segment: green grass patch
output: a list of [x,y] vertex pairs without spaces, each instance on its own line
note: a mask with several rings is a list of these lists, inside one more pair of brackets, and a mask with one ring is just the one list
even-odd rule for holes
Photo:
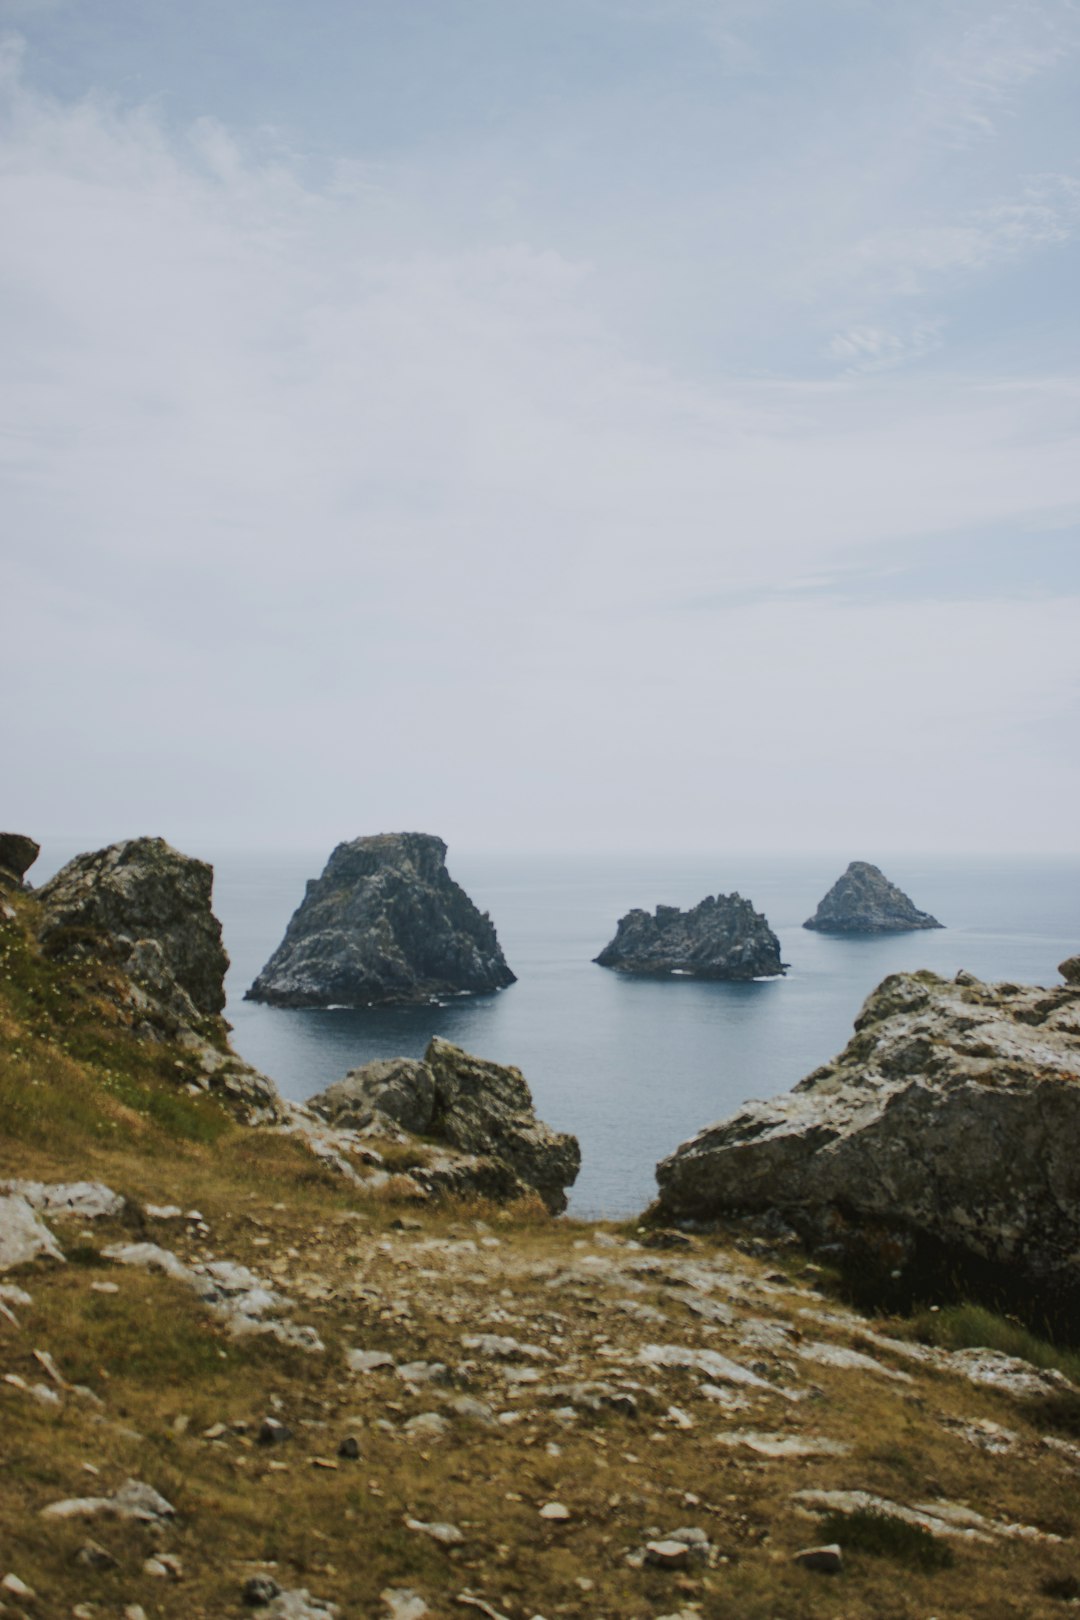
[[1080,1385],[1080,1352],[1063,1348],[1037,1335],[1013,1318],[1000,1315],[984,1307],[969,1302],[922,1312],[910,1320],[910,1332],[922,1342],[951,1350],[974,1348],[985,1348],[1002,1352],[1044,1370],[1056,1370]]
[[887,1558],[916,1570],[927,1572],[951,1568],[955,1562],[954,1552],[924,1528],[878,1510],[860,1509],[850,1514],[832,1513],[822,1517],[819,1526],[819,1538],[824,1543],[838,1543],[843,1550]]

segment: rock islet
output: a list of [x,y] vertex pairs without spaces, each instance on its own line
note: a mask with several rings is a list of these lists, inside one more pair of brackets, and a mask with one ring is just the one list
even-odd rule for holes
[[280,944],[246,993],[246,999],[287,1007],[359,1007],[430,1002],[446,996],[492,993],[515,982],[491,920],[450,876],[446,867],[447,846],[440,838],[419,832],[365,836],[335,847],[320,878],[311,880]]
[[631,910],[619,920],[615,936],[593,960],[598,964],[628,974],[661,978],[669,976],[742,982],[783,975],[786,965],[781,960],[779,941],[763,914],[739,894],[709,896],[687,912],[671,905],[659,905],[652,914],[642,908]]
[[920,930],[940,929],[944,926],[934,917],[916,907],[910,898],[875,865],[862,861],[853,861],[820,902],[814,914],[802,926],[809,930],[832,934],[869,935]]

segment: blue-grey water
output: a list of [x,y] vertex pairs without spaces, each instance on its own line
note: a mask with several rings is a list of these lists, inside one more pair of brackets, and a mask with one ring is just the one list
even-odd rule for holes
[[[279,941],[309,877],[318,875],[328,852],[238,853],[191,849],[215,862],[215,903],[231,958],[228,1010],[238,1050],[293,1098],[303,1099],[372,1057],[419,1054],[437,1033],[480,1055],[519,1066],[530,1082],[540,1117],[580,1138],[584,1165],[570,1204],[573,1213],[616,1216],[640,1210],[654,1194],[654,1163],[684,1139],[745,1101],[784,1091],[845,1044],[862,1000],[888,972],[925,967],[950,976],[962,967],[986,979],[1055,984],[1057,962],[1080,949],[1080,858],[876,858],[890,877],[947,926],[944,930],[865,939],[829,938],[800,927],[846,864],[846,857],[711,857],[449,856],[450,871],[494,921],[517,983],[497,995],[416,1009],[315,1011],[272,1008],[242,1001],[243,992]],[[707,894],[737,890],[752,899],[778,933],[789,971],[785,979],[744,985],[625,978],[590,961],[632,906],[693,905]],[[40,881],[73,851],[47,849],[33,877]]]

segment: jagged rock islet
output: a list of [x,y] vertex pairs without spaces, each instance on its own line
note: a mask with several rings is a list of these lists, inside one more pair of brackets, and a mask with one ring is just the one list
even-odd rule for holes
[[784,1096],[747,1104],[733,1117],[706,1129],[657,1166],[661,1212],[669,1218],[711,1218],[726,1212],[780,1212],[799,1230],[843,1243],[868,1224],[892,1226],[900,1265],[906,1235],[1002,1269],[1048,1298],[1080,1298],[1080,1070],[1080,962],[1073,958],[1061,965],[1066,984],[1050,989],[983,983],[963,971],[950,981],[928,972],[891,975],[870,995],[855,1023],[856,1034],[843,1052]]
[[854,860],[820,902],[814,915],[803,924],[804,928],[820,932],[843,934],[876,934],[940,928],[944,926],[936,918],[918,909],[907,895],[887,878],[876,865]]
[[554,1131],[536,1117],[530,1089],[519,1069],[482,1060],[437,1036],[430,1041],[423,1061],[406,1059],[378,1060],[354,1071],[308,1102],[308,1108],[337,1127],[358,1129],[375,1136],[403,1131],[455,1149],[452,1157],[430,1155],[432,1162],[411,1167],[413,1178],[430,1191],[473,1191],[504,1200],[536,1191],[556,1214],[566,1207],[565,1189],[575,1181],[580,1168],[580,1150],[576,1137]]
[[489,916],[481,912],[445,869],[446,844],[428,834],[404,833],[364,837],[336,846],[319,880],[310,880],[303,901],[291,919],[282,942],[248,990],[246,999],[293,1007],[362,1006],[426,1002],[446,995],[493,992],[515,982]]
[[750,901],[736,893],[707,898],[685,913],[675,906],[659,905],[654,914],[635,908],[619,920],[614,938],[594,960],[600,965],[643,976],[673,975],[718,980],[745,981],[782,974],[787,964],[781,963],[779,942],[763,914],[756,911]]

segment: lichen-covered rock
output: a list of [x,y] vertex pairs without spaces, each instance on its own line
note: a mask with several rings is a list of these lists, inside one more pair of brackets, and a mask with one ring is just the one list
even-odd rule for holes
[[105,939],[118,951],[120,963],[162,999],[183,999],[177,1009],[191,1018],[220,1014],[225,1006],[224,977],[228,964],[219,923],[211,908],[213,869],[208,863],[181,854],[158,837],[130,839],[73,859],[37,892],[44,913],[40,936],[44,945],[57,954]]
[[781,1211],[799,1230],[857,1231],[867,1223],[882,1223],[1007,1270],[1040,1290],[1068,1296],[1080,1283],[1080,984],[1046,989],[982,983],[965,972],[952,981],[924,972],[889,976],[866,1000],[847,1049],[788,1094],[747,1106],[684,1144],[657,1166],[661,1212],[669,1218],[708,1218],[727,1212]]
[[136,1035],[150,1040],[175,1042],[190,1058],[193,1072],[188,1084],[215,1092],[237,1113],[252,1122],[277,1119],[282,1113],[281,1099],[271,1081],[240,1059],[228,1043],[228,1026],[220,1016],[225,1004],[224,976],[228,966],[219,922],[211,907],[213,870],[206,862],[184,855],[157,837],[131,839],[73,859],[40,889],[35,897],[40,910],[39,938],[45,953],[56,960],[97,959],[117,970],[117,996]]
[[557,1212],[566,1207],[565,1188],[573,1184],[580,1169],[580,1148],[575,1136],[554,1131],[536,1117],[531,1092],[520,1070],[479,1059],[437,1036],[430,1043],[424,1058],[435,1076],[436,1106],[431,1133],[464,1152],[490,1156],[510,1166],[520,1179],[539,1193],[550,1210]]
[[877,866],[854,860],[820,902],[814,915],[803,924],[805,928],[820,932],[846,934],[876,934],[940,928],[944,926],[928,913],[918,910],[909,897],[886,877]]
[[26,872],[34,862],[40,852],[40,847],[37,842],[28,836],[14,833],[0,833],[0,884],[6,883],[20,886]]
[[421,833],[366,836],[335,848],[319,880],[310,880],[303,901],[290,921],[284,939],[247,992],[247,999],[285,1006],[361,1006],[430,1001],[444,995],[493,992],[516,980],[507,964],[489,916],[478,909],[445,869],[446,846],[441,839]]
[[659,905],[653,915],[642,909],[634,909],[619,920],[616,935],[594,960],[600,965],[629,973],[652,976],[673,975],[717,980],[744,981],[783,974],[785,967],[780,958],[780,944],[763,914],[756,911],[750,901],[736,894],[708,897],[685,913],[675,906]]
[[553,1213],[566,1208],[565,1189],[573,1183],[580,1169],[580,1148],[574,1136],[554,1131],[536,1117],[530,1090],[519,1069],[479,1059],[437,1036],[430,1042],[423,1061],[403,1059],[379,1060],[354,1071],[307,1102],[308,1108],[337,1127],[373,1130],[398,1127],[455,1151],[430,1154],[428,1164],[418,1164],[409,1172],[423,1190],[441,1193],[476,1193],[499,1200],[510,1200],[536,1191]]
[[1068,984],[1080,987],[1080,954],[1067,959],[1059,964],[1058,971]]
[[411,1134],[429,1134],[435,1110],[435,1080],[429,1065],[421,1060],[395,1058],[374,1061],[354,1070],[309,1101],[308,1106],[335,1126],[360,1130],[385,1119]]

